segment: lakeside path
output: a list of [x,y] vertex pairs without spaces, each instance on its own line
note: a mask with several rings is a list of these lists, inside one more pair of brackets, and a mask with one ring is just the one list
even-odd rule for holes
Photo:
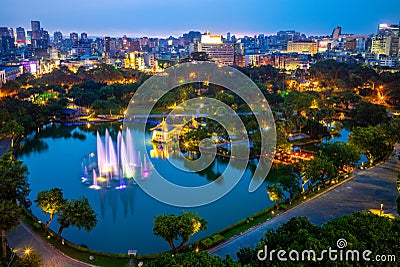
[[400,144],[396,144],[395,148],[395,152],[386,162],[368,170],[357,170],[353,172],[354,178],[346,181],[331,190],[326,192],[283,213],[272,219],[265,222],[257,227],[231,239],[212,249],[208,252],[224,257],[228,254],[237,260],[236,253],[240,248],[248,246],[254,247],[264,235],[265,231],[269,228],[275,229],[280,225],[285,223],[294,217],[301,216],[305,216],[314,224],[320,225],[332,219],[359,211],[372,209],[379,210],[382,203],[385,214],[386,213],[396,214],[395,200],[398,194],[396,184],[396,178],[400,168],[400,161],[397,156],[400,151]]
[[17,229],[11,232],[7,236],[8,242],[10,246],[15,250],[18,255],[22,254],[25,248],[29,247],[34,249],[41,257],[43,261],[43,266],[60,267],[76,267],[93,266],[95,265],[90,265],[71,258],[55,248],[48,243],[35,233],[30,228],[23,220],[21,223],[17,228]]

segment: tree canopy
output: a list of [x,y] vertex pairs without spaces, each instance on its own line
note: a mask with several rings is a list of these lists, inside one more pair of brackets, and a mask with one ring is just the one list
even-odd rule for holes
[[[183,211],[181,215],[164,215],[156,216],[154,222],[154,226],[153,231],[154,235],[158,236],[162,238],[169,243],[170,246],[174,253],[178,253],[185,245],[190,239],[190,237],[199,231],[204,231],[207,227],[207,222],[197,214],[191,212],[187,212]],[[174,241],[181,239],[181,243],[177,246],[175,246]]]
[[52,188],[54,189],[40,191],[37,195],[36,199],[34,201],[38,207],[42,209],[43,213],[47,213],[50,215],[50,219],[46,222],[45,229],[45,234],[47,234],[49,226],[52,221],[55,214],[58,214],[67,202],[67,201],[68,200],[64,199],[62,190],[59,188]]
[[[364,211],[357,213],[337,218],[330,221],[321,226],[314,225],[305,217],[297,217],[293,218],[286,223],[280,226],[275,230],[271,229],[267,230],[260,243],[256,245],[256,249],[247,248],[240,251],[237,254],[239,261],[242,265],[247,264],[251,266],[259,266],[259,264],[270,266],[292,266],[294,261],[278,261],[275,253],[272,261],[267,257],[264,262],[260,262],[257,258],[257,252],[264,249],[266,245],[269,252],[273,250],[277,251],[282,250],[286,251],[285,257],[289,259],[289,255],[296,259],[297,256],[296,264],[305,265],[310,264],[314,266],[337,266],[338,262],[330,261],[327,252],[321,260],[322,251],[331,248],[337,251],[343,249],[344,253],[348,250],[357,250],[359,253],[359,261],[356,253],[353,261],[350,254],[349,261],[343,262],[345,266],[364,266],[371,263],[362,259],[362,253],[366,250],[371,250],[369,257],[372,261],[376,255],[395,255],[397,260],[400,256],[400,244],[398,241],[400,237],[400,218],[391,219]],[[396,266],[396,262],[378,262],[374,261],[374,266]],[[346,245],[340,249],[338,246],[338,240],[346,240]],[[301,253],[307,250],[310,254],[306,253],[304,259]],[[295,253],[289,254],[295,250],[301,254],[299,256]],[[315,251],[314,255],[310,250]],[[309,260],[307,255],[311,256]]]
[[97,216],[95,212],[91,206],[87,198],[82,196],[80,198],[69,201],[68,200],[59,213],[57,220],[60,226],[58,233],[58,238],[60,238],[62,232],[65,228],[69,228],[70,226],[74,226],[80,229],[84,229],[87,231],[91,231],[96,225],[98,221]]

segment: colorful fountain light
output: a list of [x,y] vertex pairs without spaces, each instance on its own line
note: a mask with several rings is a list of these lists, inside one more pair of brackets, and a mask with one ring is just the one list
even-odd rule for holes
[[96,190],[102,189],[101,188],[98,184],[98,179],[95,169],[93,169],[93,184],[89,187]]
[[115,146],[107,128],[104,139],[103,141],[98,131],[97,134],[97,169],[91,166],[90,161],[90,157],[94,158],[94,153],[89,154],[89,164],[87,167],[83,160],[82,165],[82,182],[88,183],[88,167],[92,172],[92,181],[90,188],[98,190],[101,189],[103,184],[106,184],[107,189],[113,187],[114,181],[119,181],[119,185],[114,188],[119,189],[123,189],[127,187],[125,179],[129,179],[135,177],[135,169],[139,169],[141,179],[147,179],[150,175],[149,169],[147,165],[146,155],[143,155],[143,161],[141,160],[140,151],[135,151],[131,131],[127,129],[124,137],[121,131],[118,132],[116,146]]

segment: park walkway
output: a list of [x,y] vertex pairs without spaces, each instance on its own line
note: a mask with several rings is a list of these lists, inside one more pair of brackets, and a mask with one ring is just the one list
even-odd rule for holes
[[[21,224],[12,232],[8,233],[7,238],[10,247],[15,251],[16,251],[17,255],[21,255],[27,247],[34,249],[38,254],[40,254],[43,261],[43,266],[50,267],[72,267],[93,266],[78,261],[69,257],[53,247],[31,230],[29,226],[25,222],[21,221]],[[0,139],[0,157],[9,150],[11,143],[10,139]]]
[[314,224],[320,225],[332,219],[359,211],[372,209],[379,210],[382,203],[385,214],[386,213],[396,214],[395,200],[398,194],[396,184],[396,178],[400,168],[400,161],[397,156],[400,151],[400,146],[398,143],[395,148],[395,152],[385,163],[367,170],[357,170],[354,172],[355,178],[341,184],[335,188],[278,216],[239,236],[230,240],[225,243],[210,250],[210,253],[224,257],[228,254],[236,259],[236,252],[241,248],[248,246],[252,247],[259,242],[268,228],[276,229],[280,225],[285,223],[294,217],[301,216],[305,216]]

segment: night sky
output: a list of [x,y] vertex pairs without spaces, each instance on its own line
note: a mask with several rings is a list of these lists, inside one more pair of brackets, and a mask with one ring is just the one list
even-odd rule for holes
[[330,35],[333,28],[339,25],[343,27],[343,33],[371,34],[376,32],[378,23],[398,23],[400,19],[400,0],[394,0],[381,1],[375,0],[338,0],[328,1],[306,0],[196,0],[97,0],[0,0],[0,26],[15,27],[21,26],[30,31],[30,20],[41,20],[41,26],[52,34],[55,30],[61,30],[65,36],[74,31],[79,33],[86,32],[90,35],[102,35],[121,36],[125,34],[130,37],[147,36],[178,36],[189,30],[198,30],[202,32],[209,30],[213,33],[226,35],[228,31],[239,36],[246,34],[251,35],[262,33],[267,34],[275,33],[279,30],[289,30],[293,29],[309,35]]

